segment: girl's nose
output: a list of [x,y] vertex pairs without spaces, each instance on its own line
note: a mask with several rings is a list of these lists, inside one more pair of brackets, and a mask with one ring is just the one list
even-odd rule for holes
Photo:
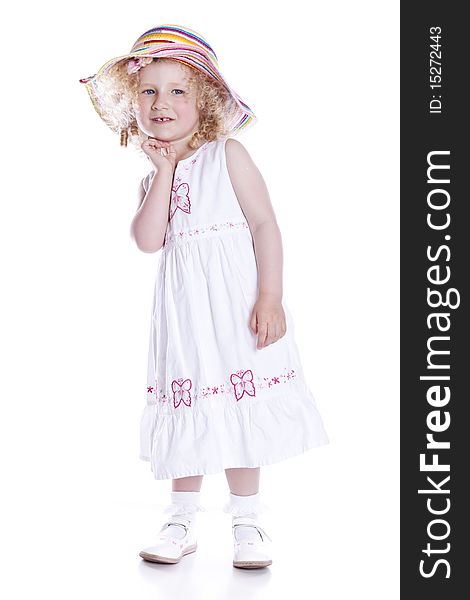
[[152,104],[152,108],[156,109],[160,109],[168,107],[168,102],[166,98],[162,95],[155,95],[155,98],[153,103]]

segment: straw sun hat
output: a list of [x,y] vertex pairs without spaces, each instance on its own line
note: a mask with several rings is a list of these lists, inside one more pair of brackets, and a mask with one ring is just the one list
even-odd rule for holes
[[140,66],[140,59],[144,57],[165,58],[171,58],[186,65],[197,69],[221,83],[227,90],[234,101],[233,115],[228,125],[229,136],[246,128],[255,121],[256,117],[250,108],[228,84],[218,68],[217,56],[209,44],[195,31],[175,25],[163,25],[149,30],[140,36],[136,41],[128,54],[114,58],[106,62],[95,75],[78,80],[85,85],[91,100],[96,111],[106,124],[113,129],[107,117],[105,108],[100,101],[99,87],[106,83],[106,77],[110,69],[119,62],[128,61],[128,73],[138,72]]

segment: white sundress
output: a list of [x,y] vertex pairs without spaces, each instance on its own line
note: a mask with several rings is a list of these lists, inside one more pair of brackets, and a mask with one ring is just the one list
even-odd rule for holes
[[[230,181],[225,158],[225,139],[204,144],[191,156],[177,163],[174,177],[167,229],[164,244],[160,252],[151,314],[146,399],[140,425],[140,458],[150,462],[155,479],[171,479],[222,472],[225,468],[262,466],[283,460],[329,442],[313,397],[306,384],[294,336],[294,327],[291,315],[284,299],[282,303],[286,317],[287,332],[281,339],[261,349],[256,348],[257,337],[248,326],[258,294],[258,274],[253,238]],[[143,181],[146,191],[153,176],[153,170]]]

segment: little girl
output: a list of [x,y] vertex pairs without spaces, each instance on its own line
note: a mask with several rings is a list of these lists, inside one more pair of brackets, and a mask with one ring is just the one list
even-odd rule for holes
[[150,325],[146,405],[141,420],[141,459],[149,461],[155,479],[172,479],[171,504],[166,510],[172,517],[163,525],[156,543],[139,553],[147,561],[174,563],[196,550],[195,515],[201,510],[200,493],[203,475],[225,471],[230,491],[224,511],[232,514],[235,568],[260,568],[271,564],[269,537],[259,523],[259,515],[266,507],[259,497],[260,466],[278,462],[328,442],[313,396],[306,384],[294,336],[293,320],[282,296],[282,238],[263,178],[243,145],[232,137],[252,123],[256,117],[220,73],[215,52],[199,34],[181,26],[166,25],[151,29],[138,38],[129,54],[110,60],[93,76],[83,79],[97,113],[120,138],[124,147],[129,141],[150,160],[152,169],[139,185],[137,210],[130,231],[141,252],[161,252],[156,279]]

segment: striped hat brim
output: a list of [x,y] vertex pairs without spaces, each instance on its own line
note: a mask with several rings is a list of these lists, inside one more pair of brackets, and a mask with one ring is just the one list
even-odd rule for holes
[[194,31],[174,25],[166,25],[149,30],[139,37],[128,54],[110,59],[92,76],[80,79],[80,83],[85,84],[89,95],[95,109],[102,119],[106,122],[96,91],[98,81],[106,77],[112,67],[120,62],[135,58],[151,57],[156,58],[170,58],[196,69],[221,83],[228,91],[236,104],[237,108],[229,125],[229,134],[237,133],[251,125],[256,118],[252,110],[229,85],[218,68],[218,63],[216,54],[206,41]]

